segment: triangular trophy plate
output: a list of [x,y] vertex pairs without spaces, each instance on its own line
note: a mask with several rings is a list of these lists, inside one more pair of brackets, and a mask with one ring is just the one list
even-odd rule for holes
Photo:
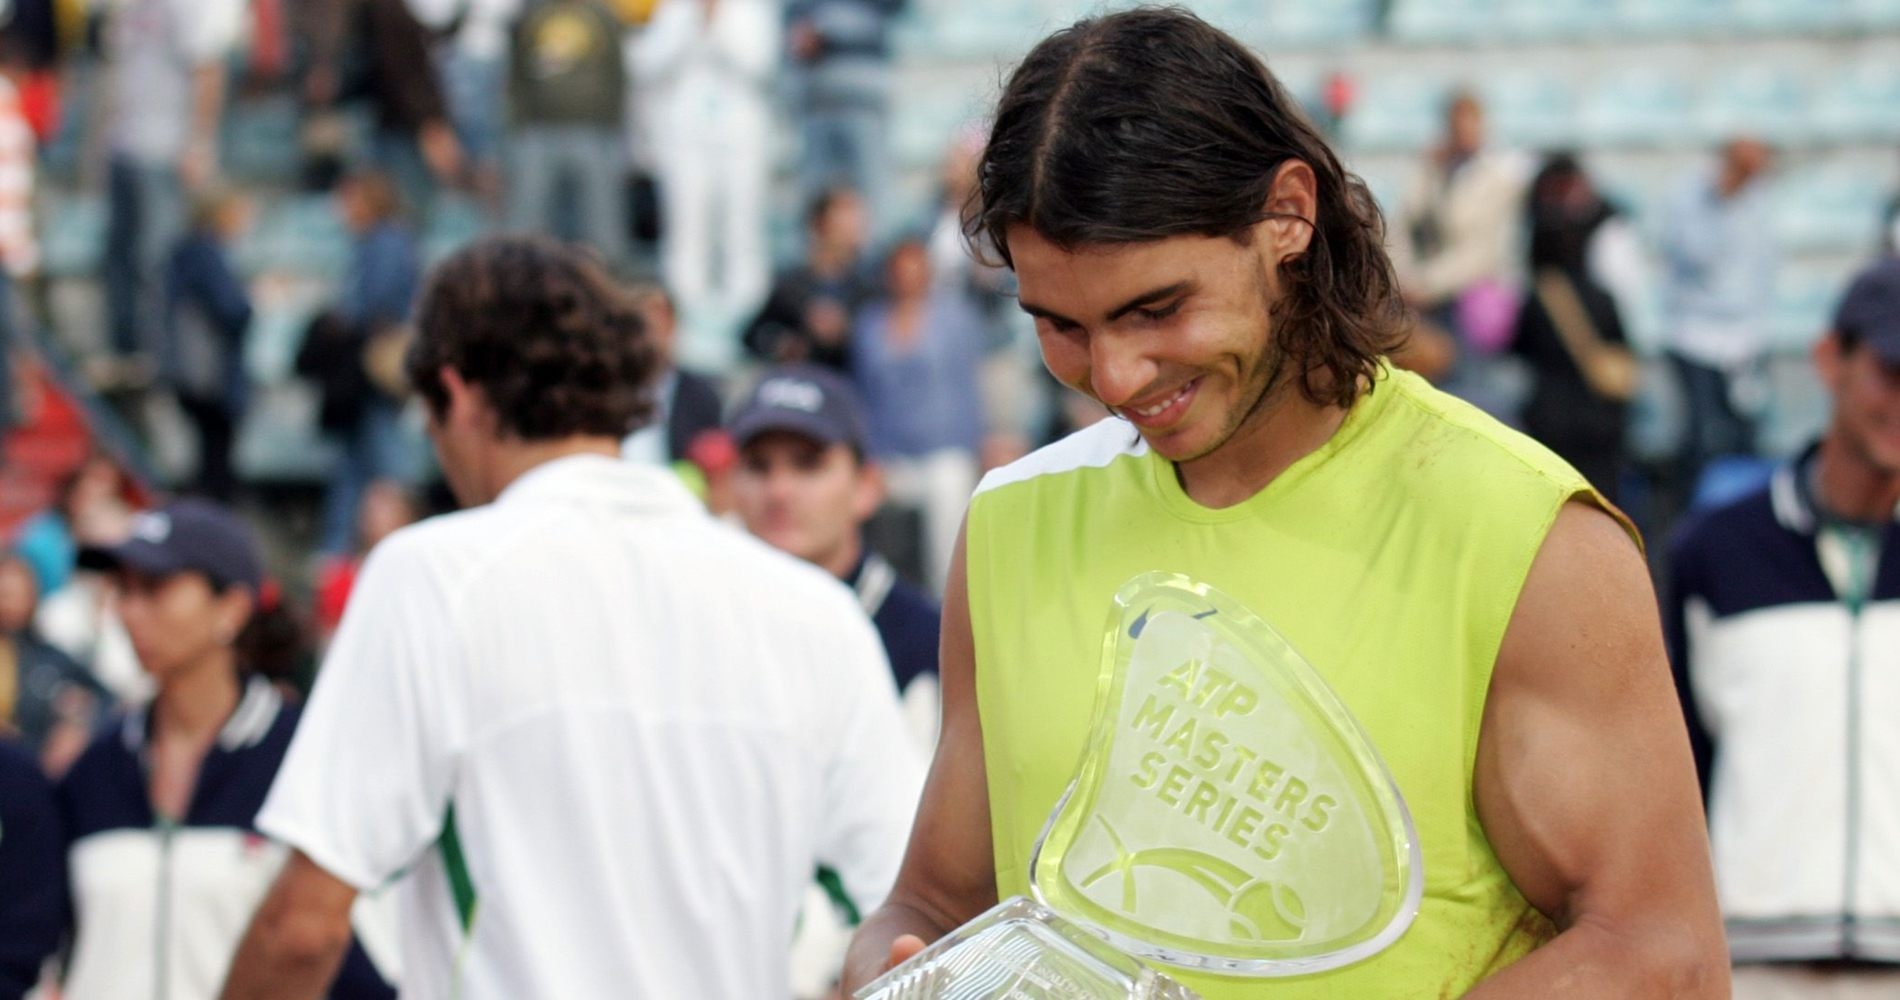
[[1131,580],[1117,593],[1104,644],[1091,735],[1078,771],[1041,834],[1031,861],[1031,891],[1048,908],[1095,929],[1133,956],[1169,965],[1230,975],[1268,977],[1315,973],[1364,960],[1393,943],[1409,928],[1422,899],[1424,866],[1408,808],[1367,736],[1328,684],[1270,625],[1227,595],[1183,576],[1152,572]]

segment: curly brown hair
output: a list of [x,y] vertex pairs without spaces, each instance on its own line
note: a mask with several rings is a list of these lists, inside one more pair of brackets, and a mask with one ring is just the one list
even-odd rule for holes
[[438,418],[445,412],[449,400],[440,373],[445,366],[480,389],[498,414],[504,433],[526,441],[551,440],[579,435],[624,437],[651,417],[650,386],[659,364],[632,297],[619,288],[593,256],[545,237],[501,236],[482,239],[441,262],[429,277],[419,306],[416,336],[404,360],[408,378]]
[[1063,249],[1144,242],[1180,235],[1220,236],[1245,242],[1259,221],[1278,167],[1292,159],[1307,163],[1316,174],[1318,203],[1309,250],[1279,265],[1286,292],[1273,306],[1272,328],[1300,377],[1301,390],[1312,402],[1350,405],[1376,370],[1381,357],[1402,342],[1408,323],[1384,240],[1384,221],[1365,184],[1345,168],[1259,58],[1229,36],[1180,7],[1145,7],[1076,23],[1041,42],[1008,79],[979,168],[979,185],[965,211],[965,231],[974,251],[1009,265],[1008,228],[1022,223]]

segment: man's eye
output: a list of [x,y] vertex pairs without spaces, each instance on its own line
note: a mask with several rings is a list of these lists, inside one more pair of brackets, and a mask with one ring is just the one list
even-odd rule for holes
[[1178,300],[1166,306],[1153,308],[1144,308],[1136,310],[1136,315],[1143,320],[1149,322],[1158,322],[1173,316],[1180,308],[1183,301]]

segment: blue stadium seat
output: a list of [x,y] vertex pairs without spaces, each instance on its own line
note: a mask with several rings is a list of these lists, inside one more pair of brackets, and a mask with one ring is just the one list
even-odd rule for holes
[[1343,138],[1348,148],[1368,150],[1407,150],[1421,148],[1441,131],[1448,88],[1442,80],[1413,74],[1399,74],[1390,76],[1370,78],[1362,81],[1358,98],[1342,125]]
[[1900,28],[1900,0],[1848,0],[1847,18],[1850,27],[1878,30]]
[[425,263],[432,265],[483,235],[488,226],[478,207],[466,197],[438,197],[429,214],[428,225],[422,236],[422,252]]
[[1396,39],[1417,42],[1445,42],[1464,41],[1497,36],[1500,32],[1498,0],[1396,0],[1389,16],[1389,30]]
[[1575,145],[1577,141],[1576,118],[1576,98],[1569,81],[1559,74],[1528,69],[1491,74],[1484,78],[1481,88],[1492,134],[1508,145],[1532,149],[1551,149]]
[[1828,330],[1839,298],[1851,277],[1851,269],[1834,266],[1801,263],[1785,266],[1777,277],[1775,309],[1770,328],[1773,349],[1785,352],[1803,352]]
[[298,113],[293,101],[287,98],[239,101],[233,104],[225,116],[221,129],[222,165],[227,173],[240,180],[282,181],[294,176],[299,161]]
[[106,211],[102,198],[78,195],[58,199],[48,195],[43,198],[40,217],[42,269],[49,277],[91,276],[97,273],[103,254],[106,225]]
[[1607,31],[1611,23],[1602,0],[1502,0],[1500,14],[1504,29],[1511,37],[1530,40],[1565,40],[1595,37]]
[[1744,30],[1768,34],[1825,30],[1843,26],[1850,14],[1844,0],[1732,0],[1734,22]]
[[1847,66],[1823,85],[1815,102],[1814,123],[1818,136],[1837,141],[1888,141],[1900,137],[1900,66],[1891,60],[1869,58]]
[[335,213],[333,202],[325,197],[312,195],[287,198],[262,210],[250,237],[238,252],[240,266],[252,272],[277,271],[326,278],[339,278],[347,269],[352,250],[350,237]]
[[1682,78],[1666,69],[1640,69],[1601,81],[1583,102],[1580,117],[1583,137],[1592,145],[1652,145],[1678,141],[1693,123],[1690,89]]
[[1712,144],[1740,134],[1754,135],[1775,144],[1792,145],[1801,143],[1808,137],[1812,124],[1811,106],[1805,77],[1795,71],[1762,65],[1749,65],[1723,73],[1708,81],[1703,89],[1699,117],[1703,137]]
[[894,119],[891,148],[898,164],[905,168],[932,169],[942,161],[946,148],[961,126],[980,117],[985,109],[980,92],[938,88],[913,94],[897,103],[900,110]]
[[1884,173],[1876,175],[1854,164],[1825,163],[1792,171],[1776,180],[1776,234],[1789,251],[1871,252],[1878,244],[1884,211],[1889,194]]
[[1250,0],[1248,5],[1258,9],[1264,7],[1264,26],[1256,39],[1269,54],[1282,49],[1318,45],[1333,45],[1362,39],[1370,33],[1373,11],[1372,0],[1264,0]]
[[1729,21],[1728,0],[1615,0],[1613,10],[1609,13],[1619,31],[1639,35],[1662,36],[1700,35],[1715,29],[1727,28]]

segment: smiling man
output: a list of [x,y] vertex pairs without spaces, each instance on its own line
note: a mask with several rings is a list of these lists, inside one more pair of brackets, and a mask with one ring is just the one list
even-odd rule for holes
[[1847,287],[1830,332],[1814,346],[1815,368],[1834,403],[1831,420],[1821,439],[1756,492],[1703,514],[1683,529],[1671,549],[1669,616],[1675,669],[1707,795],[1716,872],[1735,961],[1735,996],[1747,1000],[1789,996],[1886,997],[1900,995],[1900,878],[1887,825],[1900,813],[1900,785],[1880,777],[1900,763],[1900,748],[1887,735],[1900,701],[1900,504],[1900,259],[1888,257],[1867,268]]
[[[1423,855],[1423,903],[1409,930],[1374,955],[1334,971],[1273,981],[1274,997],[1725,997],[1727,967],[1688,744],[1676,706],[1653,594],[1633,530],[1579,475],[1544,448],[1382,361],[1407,328],[1374,202],[1305,121],[1262,63],[1233,40],[1183,11],[1144,9],[1083,22],[1042,42],[1012,76],[998,107],[969,231],[1015,270],[1049,370],[1117,415],[987,476],[972,503],[946,597],[942,647],[943,735],[897,889],[854,942],[845,984],[854,988],[1005,896],[1028,892],[1029,857],[1088,740],[1105,616],[1124,581],[1160,569],[1214,586],[1274,625],[1311,662],[1382,755],[1410,809]],[[1178,978],[1210,1000],[1261,994],[1260,982],[1179,971]]]

